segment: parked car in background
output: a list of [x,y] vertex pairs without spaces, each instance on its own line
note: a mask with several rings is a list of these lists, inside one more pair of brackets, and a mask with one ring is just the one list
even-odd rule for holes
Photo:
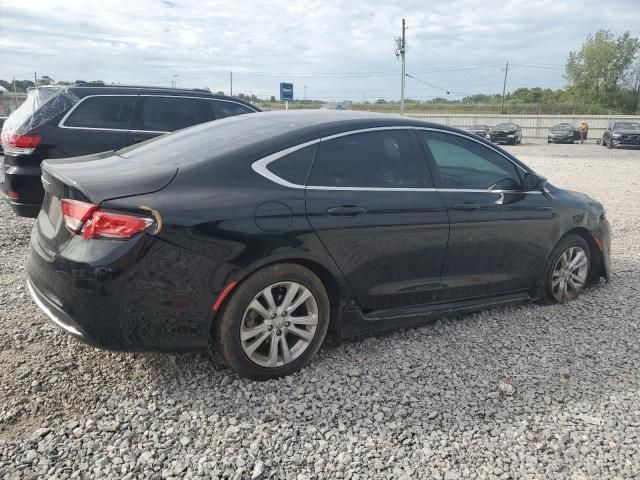
[[555,125],[549,130],[547,139],[549,143],[573,143],[581,139],[580,130],[569,123],[560,123]]
[[588,283],[609,276],[610,229],[602,205],[583,194],[557,188],[507,152],[469,132],[415,119],[358,112],[320,110],[258,113],[195,126],[143,144],[68,161],[47,159],[42,165],[46,196],[31,238],[31,249],[27,264],[28,288],[36,303],[63,329],[85,342],[107,349],[175,351],[215,349],[228,365],[244,376],[263,379],[286,375],[304,366],[316,354],[328,331],[339,338],[419,324],[429,318],[533,300],[564,303],[576,299]]
[[477,135],[483,138],[489,138],[489,133],[491,129],[492,128],[486,125],[471,125],[473,126],[469,126],[461,127],[465,130],[469,132]]
[[[7,118],[7,117],[0,116],[0,132],[2,129],[3,125]],[[1,142],[0,143],[0,155],[3,154],[3,150]],[[2,172],[0,172],[0,181],[2,178]]]
[[640,123],[631,121],[613,121],[608,124],[607,128],[603,133],[601,144],[609,148],[622,147],[640,147]]
[[236,98],[212,94],[203,90],[196,90],[80,83],[69,87],[40,87],[29,90],[26,100],[5,122],[0,139],[4,149],[4,164],[0,166],[0,192],[18,216],[34,217],[38,214],[44,195],[41,180],[40,164],[42,160],[77,156],[115,150],[173,131],[197,124],[236,115],[260,111],[255,106]]
[[491,128],[489,133],[489,137],[492,142],[498,144],[511,144],[513,145],[521,143],[522,137],[522,132],[520,126],[514,123],[501,123]]

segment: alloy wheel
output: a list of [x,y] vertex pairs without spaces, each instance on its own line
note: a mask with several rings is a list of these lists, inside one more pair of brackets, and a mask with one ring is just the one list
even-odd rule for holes
[[318,324],[318,303],[309,289],[297,282],[290,281],[275,283],[261,290],[249,304],[244,313],[240,330],[240,339],[244,354],[254,363],[262,367],[273,368],[289,364],[305,352],[314,339]]
[[581,247],[575,246],[571,246],[562,253],[557,260],[552,271],[551,282],[551,290],[554,297],[558,302],[563,303],[576,299],[586,283],[589,267],[587,254]]

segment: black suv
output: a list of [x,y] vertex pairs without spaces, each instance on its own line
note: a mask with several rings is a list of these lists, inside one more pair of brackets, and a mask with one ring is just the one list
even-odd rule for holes
[[237,98],[211,94],[209,91],[135,86],[112,86],[85,83],[67,87],[40,87],[29,90],[27,98],[21,107],[10,115],[3,127],[1,139],[4,150],[4,162],[0,161],[0,192],[18,216],[37,217],[44,196],[40,166],[41,160],[78,156],[119,149],[170,132],[197,124],[231,116],[255,112],[260,109]]

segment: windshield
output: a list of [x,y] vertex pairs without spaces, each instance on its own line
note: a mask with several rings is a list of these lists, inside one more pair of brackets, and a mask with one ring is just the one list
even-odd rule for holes
[[514,129],[516,128],[515,124],[507,123],[502,123],[497,125],[493,128],[500,129]]
[[568,131],[572,129],[572,128],[570,125],[566,124],[562,124],[552,127],[552,131]]
[[636,130],[640,130],[640,125],[639,123],[631,122],[615,122],[614,129]]

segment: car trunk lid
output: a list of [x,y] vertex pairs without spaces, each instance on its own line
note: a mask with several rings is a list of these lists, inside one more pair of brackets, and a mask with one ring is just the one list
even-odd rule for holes
[[108,200],[125,197],[152,193],[163,189],[176,177],[177,167],[152,166],[125,159],[112,152],[102,153],[66,159],[49,160],[42,162],[42,180],[45,191],[45,196],[42,208],[37,220],[38,242],[45,251],[54,254],[75,235],[65,225],[62,203],[63,198],[95,205],[99,205]]

